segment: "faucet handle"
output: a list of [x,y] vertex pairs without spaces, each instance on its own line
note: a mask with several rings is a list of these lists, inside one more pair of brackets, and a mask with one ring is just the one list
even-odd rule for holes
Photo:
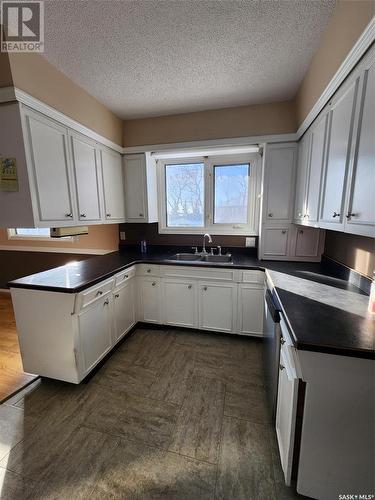
[[218,255],[222,255],[222,247],[221,246],[217,246],[218,254]]
[[214,255],[214,250],[218,248],[216,247],[211,247],[210,252],[211,255]]
[[198,254],[198,247],[197,246],[193,246],[191,247],[195,254]]

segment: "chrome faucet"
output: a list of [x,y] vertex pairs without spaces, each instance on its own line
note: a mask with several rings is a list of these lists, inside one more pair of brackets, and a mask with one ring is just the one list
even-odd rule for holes
[[203,237],[203,242],[202,253],[203,255],[207,255],[208,252],[206,251],[205,240],[206,236],[208,238],[208,242],[211,243],[212,243],[212,239],[210,235],[211,234],[205,233]]

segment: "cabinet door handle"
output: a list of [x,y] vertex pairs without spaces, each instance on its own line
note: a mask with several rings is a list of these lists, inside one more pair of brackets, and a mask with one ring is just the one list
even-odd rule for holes
[[97,290],[96,296],[100,296],[104,293],[100,290],[98,292]]
[[111,218],[109,217],[111,217],[111,213],[107,213],[106,216],[107,217]]
[[203,289],[205,291],[207,291],[207,286],[204,286]]
[[299,234],[303,234],[304,231],[303,230],[299,230]]
[[188,289],[191,289],[192,287],[191,283],[189,286],[188,284]]
[[285,344],[285,340],[281,335],[280,341],[281,345],[284,345]]
[[127,279],[128,277],[128,276],[126,273],[123,277],[123,279]]
[[352,217],[356,217],[358,215],[355,213],[348,212],[346,216],[346,217],[349,221]]
[[144,214],[143,213],[139,213],[139,217],[144,217]]
[[106,299],[103,304],[103,306],[105,306],[109,304],[109,299]]
[[65,217],[72,218],[73,216],[73,214],[71,213],[67,213],[66,212]]
[[156,282],[152,282],[152,286],[156,286]]
[[341,216],[340,215],[340,213],[337,213],[335,210],[332,216],[334,218]]
[[298,217],[302,218],[300,217],[302,217],[302,213],[298,213]]
[[286,230],[282,230],[282,232],[281,230],[282,234],[286,234]]
[[280,371],[284,370],[285,368],[281,363],[279,366]]
[[151,269],[147,269],[146,273],[147,271],[147,273],[151,273]]
[[81,213],[80,216],[82,218],[86,218],[86,214],[85,213]]
[[268,213],[268,217],[273,217],[273,213]]
[[304,214],[303,218],[304,217],[305,218],[309,218],[309,214]]
[[115,298],[119,298],[119,294],[115,294],[114,296]]

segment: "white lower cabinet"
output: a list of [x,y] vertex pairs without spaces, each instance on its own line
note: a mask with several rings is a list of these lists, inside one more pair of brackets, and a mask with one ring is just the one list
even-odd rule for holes
[[135,315],[135,284],[134,286],[135,279],[131,278],[120,288],[114,291],[113,295],[114,299],[113,312],[114,310],[114,326],[113,335],[114,343],[118,341],[136,322]]
[[104,295],[85,308],[77,315],[80,352],[80,362],[82,363],[81,378],[86,375],[111,348],[112,344],[111,331],[112,333],[112,307],[111,292]]
[[197,295],[197,287],[196,283],[189,281],[165,280],[163,286],[163,323],[170,325],[172,325],[195,328],[198,326]]
[[139,315],[141,321],[152,323],[161,323],[161,292],[160,279],[156,278],[138,278],[139,294],[139,304],[140,308]]
[[237,285],[232,284],[210,283],[199,283],[199,329],[213,330],[221,332],[233,332],[235,329],[235,308],[237,296]]
[[263,310],[264,292],[263,288],[254,288],[254,286],[244,284],[240,284],[238,290],[238,331],[239,333],[255,335],[263,335]]

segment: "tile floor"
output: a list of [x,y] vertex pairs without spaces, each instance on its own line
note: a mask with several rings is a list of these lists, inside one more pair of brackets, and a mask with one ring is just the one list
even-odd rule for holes
[[217,499],[236,500],[289,499],[299,497],[283,484],[273,429],[268,420],[262,377],[261,346],[258,340],[224,336],[211,333],[165,330],[139,329],[121,345],[111,357],[89,381],[78,386],[46,380],[39,381],[0,406],[0,499],[8,499],[153,499],[194,500]]

